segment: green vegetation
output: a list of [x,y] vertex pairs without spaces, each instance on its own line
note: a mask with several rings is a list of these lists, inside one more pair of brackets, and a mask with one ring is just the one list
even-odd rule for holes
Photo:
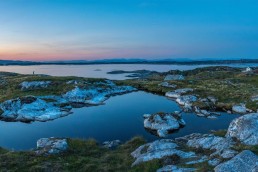
[[[188,71],[172,71],[158,74],[154,73],[145,78],[125,80],[116,82],[119,84],[131,85],[141,90],[154,93],[161,95],[165,95],[166,92],[175,90],[173,88],[169,88],[160,86],[159,85],[164,79],[167,74],[181,74],[185,76],[185,80],[171,81],[166,81],[170,84],[176,84],[177,88],[193,88],[194,90],[193,94],[198,95],[199,98],[206,98],[209,96],[213,96],[218,99],[215,109],[220,110],[230,110],[234,104],[241,103],[246,103],[247,108],[249,108],[255,111],[258,109],[258,102],[252,102],[251,97],[258,94],[258,77],[257,73],[243,73],[240,69],[227,67],[209,67],[205,68],[200,68]],[[210,109],[209,104],[198,101],[193,104],[205,109]]]

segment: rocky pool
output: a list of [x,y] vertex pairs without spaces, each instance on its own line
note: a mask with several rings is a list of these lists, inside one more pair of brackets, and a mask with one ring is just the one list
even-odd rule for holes
[[[0,121],[0,145],[5,148],[19,150],[24,150],[34,148],[36,147],[36,142],[39,138],[46,137],[58,137],[81,138],[94,138],[100,142],[117,139],[125,141],[135,136],[142,136],[151,142],[159,137],[151,134],[144,129],[143,124],[143,114],[147,113],[164,112],[172,112],[176,110],[180,110],[180,107],[173,101],[164,97],[140,91],[118,96],[112,97],[105,102],[105,105],[96,106],[73,109],[73,114],[53,121],[45,122],[36,122],[29,124],[18,122],[6,122]],[[207,133],[211,130],[226,129],[231,121],[239,115],[236,115],[223,113],[218,119],[212,119],[202,118],[190,113],[183,113],[183,118],[186,122],[186,126],[168,136],[167,138],[174,138],[197,132],[202,133]]]

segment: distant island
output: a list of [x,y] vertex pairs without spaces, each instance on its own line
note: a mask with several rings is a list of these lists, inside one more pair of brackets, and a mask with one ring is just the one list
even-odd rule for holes
[[188,65],[193,65],[220,64],[229,64],[250,63],[258,63],[258,59],[243,59],[223,60],[198,60],[182,59],[178,60],[170,59],[157,60],[137,59],[104,59],[102,60],[78,60],[58,61],[42,61],[44,62],[28,61],[8,60],[0,60],[0,66],[13,65],[82,65],[103,64],[159,64],[163,65],[161,64]]

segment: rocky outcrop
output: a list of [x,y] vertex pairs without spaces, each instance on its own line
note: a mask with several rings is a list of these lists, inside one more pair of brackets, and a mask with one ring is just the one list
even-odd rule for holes
[[164,81],[178,80],[184,80],[185,79],[183,75],[166,75],[164,79]]
[[51,81],[25,81],[20,84],[21,88],[21,90],[36,89],[43,88],[47,88],[51,83]]
[[165,166],[157,170],[157,172],[193,172],[197,170],[194,168],[181,168],[174,165],[169,165]]
[[67,115],[70,114],[70,108],[69,106],[65,107],[60,107],[50,102],[45,101],[42,99],[32,96],[25,96],[27,97],[23,97],[15,99],[8,100],[4,102],[0,105],[0,107],[3,112],[0,116],[1,119],[7,121],[19,121],[23,122],[40,121],[44,121],[53,120]]
[[144,117],[144,126],[145,128],[155,132],[159,137],[164,137],[170,132],[174,130],[176,130],[180,128],[180,126],[184,126],[186,124],[184,120],[182,119],[180,114],[162,113],[157,113],[155,114],[145,114]]
[[235,119],[230,123],[226,136],[230,138],[231,137],[235,138],[242,142],[243,144],[250,145],[257,145],[258,143],[258,113],[252,113],[240,117],[236,119]]
[[130,86],[117,86],[112,82],[108,80],[107,79],[106,83],[95,83],[99,85],[103,84],[105,87],[97,86],[89,88],[81,88],[77,87],[63,95],[63,99],[64,97],[68,102],[73,103],[77,103],[93,105],[97,105],[102,103],[108,98],[115,95],[120,94],[124,94],[129,92],[136,91],[136,89]]
[[132,165],[132,166],[145,162],[155,159],[161,159],[161,158],[170,156],[175,155],[183,159],[196,157],[195,153],[193,152],[185,152],[177,149],[178,145],[171,140],[169,139],[161,139],[163,140],[158,140],[151,143],[146,143],[148,144],[143,145],[138,148],[133,152],[130,154],[136,159],[135,161]]
[[66,139],[60,139],[52,137],[50,138],[42,138],[37,141],[37,150],[34,152],[38,155],[41,155],[46,154],[44,155],[56,154],[64,152],[68,149],[68,144]]
[[236,156],[230,160],[223,163],[215,167],[214,171],[217,172],[236,172],[234,171],[241,172],[257,172],[258,170],[258,156],[251,152],[252,151],[246,150],[240,153]]

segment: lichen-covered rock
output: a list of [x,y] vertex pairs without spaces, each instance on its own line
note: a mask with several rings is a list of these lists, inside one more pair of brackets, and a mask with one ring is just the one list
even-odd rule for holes
[[230,123],[226,136],[235,138],[242,142],[243,144],[250,145],[257,145],[258,143],[258,113],[250,113],[252,114],[248,114],[235,119]]
[[184,80],[185,79],[183,75],[166,75],[166,78],[165,76],[164,81],[177,80]]
[[159,113],[155,114],[149,115],[151,114],[145,114],[144,117],[144,126],[145,128],[153,131],[154,130],[159,137],[164,137],[169,133],[167,132],[172,131],[180,128],[180,126],[184,126],[186,124],[179,114],[163,113]]
[[169,165],[165,166],[157,170],[157,172],[193,172],[197,170],[194,168],[181,168],[174,165]]
[[25,81],[20,84],[21,88],[21,90],[34,89],[43,88],[47,88],[51,83],[51,81]]
[[53,120],[67,115],[70,114],[70,108],[66,107],[62,107],[57,106],[50,102],[47,102],[39,98],[32,96],[25,96],[27,97],[23,97],[15,99],[8,100],[0,104],[0,107],[3,112],[0,116],[2,120],[9,121],[20,121],[24,122],[37,121],[44,121]]
[[214,168],[214,171],[217,172],[253,172],[257,172],[258,170],[258,156],[248,150],[245,150],[243,151],[230,160],[226,162],[220,164]]
[[133,166],[141,163],[144,162],[150,161],[154,159],[160,159],[164,157],[169,156],[176,155],[183,159],[187,158],[191,158],[196,157],[195,153],[193,152],[185,152],[177,149],[178,145],[172,140],[168,139],[164,139],[160,140],[157,140],[151,143],[146,143],[148,144],[143,145],[138,148],[133,152],[130,154],[136,159],[135,162],[131,165]]
[[244,104],[238,104],[240,105],[235,105],[232,107],[232,111],[240,114],[244,114],[247,113],[247,110]]
[[68,144],[66,139],[61,139],[50,137],[52,138],[42,138],[37,141],[37,150],[34,152],[38,155],[47,154],[45,155],[52,154],[57,154],[66,151],[68,148]]

